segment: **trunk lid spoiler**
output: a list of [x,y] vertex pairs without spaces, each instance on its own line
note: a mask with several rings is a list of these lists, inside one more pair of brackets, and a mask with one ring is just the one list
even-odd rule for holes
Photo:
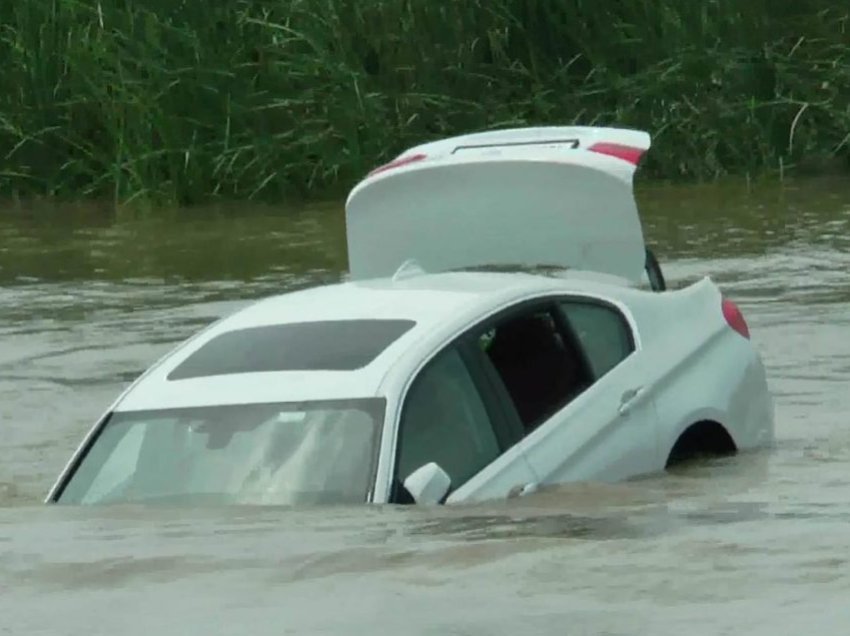
[[374,170],[351,191],[346,203],[346,225],[350,274],[355,279],[391,276],[404,263],[413,259],[428,273],[492,265],[583,269],[640,281],[646,261],[643,233],[633,193],[633,177],[640,158],[650,147],[650,136],[645,132],[612,128],[576,127],[537,127],[468,134],[419,145],[407,150],[389,163]]

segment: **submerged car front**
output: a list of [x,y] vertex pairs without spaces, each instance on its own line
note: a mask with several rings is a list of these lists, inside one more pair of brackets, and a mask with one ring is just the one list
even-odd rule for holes
[[171,354],[139,379],[92,429],[53,487],[47,501],[72,504],[133,503],[271,504],[358,503],[372,501],[383,439],[386,399],[374,392],[387,368],[375,359],[392,359],[394,345],[401,351],[415,324],[413,320],[348,318],[343,320],[307,320],[281,324],[224,324]]

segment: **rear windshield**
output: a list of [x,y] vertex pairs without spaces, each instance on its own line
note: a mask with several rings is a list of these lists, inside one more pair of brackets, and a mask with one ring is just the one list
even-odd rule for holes
[[217,336],[191,355],[168,375],[169,381],[218,375],[272,371],[338,370],[349,371],[366,366],[391,344],[416,324],[411,320],[343,320],[296,323],[256,327],[232,331]]

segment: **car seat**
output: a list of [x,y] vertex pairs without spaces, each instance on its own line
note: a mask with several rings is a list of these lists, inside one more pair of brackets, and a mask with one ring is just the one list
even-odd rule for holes
[[566,342],[554,328],[547,314],[520,317],[497,327],[495,336],[488,352],[491,359],[513,400],[519,415],[528,432],[566,403],[582,388],[582,369],[578,353],[571,344]]

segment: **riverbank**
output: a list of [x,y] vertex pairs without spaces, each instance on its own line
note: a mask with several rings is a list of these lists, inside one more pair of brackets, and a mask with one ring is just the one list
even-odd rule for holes
[[546,123],[631,126],[652,131],[655,143],[643,170],[652,179],[711,179],[726,175],[785,174],[802,166],[846,168],[850,122],[850,37],[844,32],[848,9],[822,9],[822,2],[804,0],[780,12],[766,0],[741,4],[733,0],[636,2],[614,15],[608,7],[572,0],[473,0],[446,4],[397,0],[226,0],[214,6],[153,0],[142,6],[120,0],[33,1],[0,5],[0,196],[42,196],[194,204],[216,199],[277,201],[319,196],[344,189],[364,173],[408,145],[467,130]]

